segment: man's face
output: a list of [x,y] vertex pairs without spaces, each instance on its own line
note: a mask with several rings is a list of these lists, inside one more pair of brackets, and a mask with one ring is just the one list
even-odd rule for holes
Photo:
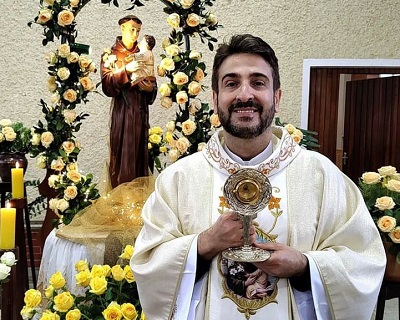
[[272,69],[269,64],[261,57],[257,55],[240,53],[242,54],[235,54],[225,59],[219,70],[218,83],[219,93],[213,92],[214,111],[218,114],[220,121],[226,132],[236,137],[244,139],[250,139],[261,135],[271,124],[275,114],[279,109],[279,104],[282,90],[278,89],[274,94],[273,87]]
[[137,41],[141,28],[141,24],[139,24],[132,20],[129,20],[121,25],[121,27],[122,41],[128,43],[133,43]]

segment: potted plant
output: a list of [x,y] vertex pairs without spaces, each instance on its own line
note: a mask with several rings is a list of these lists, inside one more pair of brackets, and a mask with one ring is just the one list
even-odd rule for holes
[[365,172],[359,180],[359,187],[372,217],[376,224],[379,231],[387,253],[388,260],[385,275],[390,280],[400,281],[400,175],[394,166],[383,166],[375,172]]
[[2,119],[0,122],[0,174],[2,181],[7,182],[11,181],[11,168],[15,167],[18,161],[19,167],[24,167],[24,172],[26,171],[27,161],[25,154],[28,153],[30,148],[31,130],[24,126],[22,122],[13,122],[9,119]]

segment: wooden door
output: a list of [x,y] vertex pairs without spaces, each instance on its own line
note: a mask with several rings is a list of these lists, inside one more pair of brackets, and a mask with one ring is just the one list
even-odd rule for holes
[[343,150],[346,154],[347,158],[343,165],[343,172],[347,174],[353,181],[357,182],[358,178],[366,171],[375,171],[382,166],[389,165],[395,166],[400,172],[400,96],[399,92],[400,88],[400,77],[396,77],[380,78],[355,81],[349,81],[346,86],[345,124]]

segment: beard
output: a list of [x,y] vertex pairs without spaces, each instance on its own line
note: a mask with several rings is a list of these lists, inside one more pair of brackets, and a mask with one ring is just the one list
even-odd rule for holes
[[[217,113],[221,124],[225,131],[235,137],[243,139],[251,139],[257,137],[263,133],[271,125],[275,115],[275,103],[263,114],[263,106],[253,101],[243,102],[238,102],[233,104],[228,108],[228,112],[222,111],[222,108],[218,108],[218,112]],[[259,124],[251,126],[236,125],[232,123],[232,113],[237,109],[244,108],[247,107],[255,108],[257,110],[260,119]],[[241,121],[247,121],[244,117]]]

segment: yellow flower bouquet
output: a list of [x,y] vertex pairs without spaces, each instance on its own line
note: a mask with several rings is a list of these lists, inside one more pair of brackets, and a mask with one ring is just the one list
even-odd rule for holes
[[378,172],[365,172],[359,180],[359,186],[364,198],[366,204],[379,230],[381,237],[384,242],[390,243],[389,252],[397,256],[396,260],[400,264],[400,172],[399,174],[394,166],[383,166],[376,171]]
[[85,292],[83,296],[76,296],[71,293],[61,272],[57,272],[51,276],[49,286],[44,290],[44,294],[37,290],[33,289],[26,290],[24,300],[25,304],[21,312],[22,319],[57,320],[77,320],[82,319],[101,320],[144,320],[145,316],[141,309],[135,279],[128,263],[133,253],[133,246],[127,245],[120,257],[122,263],[118,263],[111,267],[108,265],[94,265],[90,267],[86,260],[80,260],[74,265],[77,272],[75,276],[77,286],[84,288]]

